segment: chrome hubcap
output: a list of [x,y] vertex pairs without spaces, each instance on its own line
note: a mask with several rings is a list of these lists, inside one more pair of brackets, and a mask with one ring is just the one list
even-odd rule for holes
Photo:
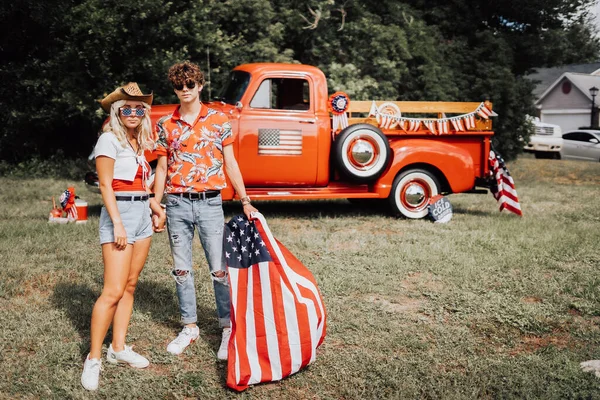
[[368,165],[372,162],[375,157],[376,153],[373,144],[368,141],[362,139],[358,139],[353,143],[351,151],[351,158],[354,164],[359,167],[364,167]]
[[415,183],[410,183],[406,188],[405,192],[404,199],[408,206],[412,208],[416,208],[423,204],[425,199],[426,195],[424,188],[419,184]]

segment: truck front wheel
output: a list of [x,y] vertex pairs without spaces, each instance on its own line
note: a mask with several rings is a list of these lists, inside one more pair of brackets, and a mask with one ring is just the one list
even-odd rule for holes
[[395,178],[389,198],[388,198],[394,214],[403,216],[412,219],[417,219],[425,217],[428,213],[428,208],[429,200],[440,192],[440,186],[436,177],[428,171],[421,169],[412,169],[403,172]]
[[391,150],[387,139],[383,133],[376,127],[369,124],[354,124],[344,129],[335,139],[335,157],[337,169],[345,177],[354,182],[363,183],[373,181],[381,175],[387,166],[391,157]]

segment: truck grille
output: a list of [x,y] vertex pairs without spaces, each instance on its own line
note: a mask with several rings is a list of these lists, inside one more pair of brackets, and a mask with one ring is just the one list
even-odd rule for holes
[[535,130],[535,134],[538,135],[553,135],[554,133],[554,127],[537,127],[536,125]]

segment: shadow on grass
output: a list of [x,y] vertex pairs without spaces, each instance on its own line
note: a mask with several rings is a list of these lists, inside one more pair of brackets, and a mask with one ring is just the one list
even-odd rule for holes
[[[163,282],[145,281],[141,279],[136,287],[134,308],[138,311],[147,315],[155,322],[162,324],[173,331],[173,338],[178,334],[181,329],[179,306],[176,293],[174,280],[171,287]],[[203,340],[209,343],[211,347],[217,351],[220,344],[221,336],[221,331],[218,326],[216,310],[216,306],[214,303],[208,304],[204,304],[199,300],[196,307],[198,320],[197,323]],[[198,279],[197,275],[194,279]]]
[[[89,350],[91,316],[93,307],[100,294],[86,285],[66,282],[59,282],[55,287],[50,301],[56,308],[64,311],[81,338],[80,352],[83,358]],[[141,280],[136,288],[134,304],[134,309],[149,315],[152,320],[173,329],[174,335],[179,332],[181,325],[179,321],[179,309],[175,293],[163,284]],[[211,347],[218,349],[220,342],[220,332],[216,335],[218,328],[215,307],[211,308],[206,305],[198,304],[198,324],[205,337],[204,339],[210,343]],[[108,346],[111,340],[112,334],[110,327],[104,340],[104,344]]]
[[62,309],[70,320],[73,326],[78,332],[81,338],[80,352],[82,357],[86,355],[89,349],[91,313],[95,302],[100,294],[90,289],[87,285],[65,282],[60,282],[54,287],[54,291],[51,297],[51,301],[56,308]]
[[89,205],[88,208],[88,216],[100,216],[102,205],[100,204],[96,204],[98,205]]
[[[335,200],[310,200],[288,201],[256,201],[252,203],[266,218],[273,217],[284,217],[300,219],[312,219],[320,217],[337,218],[342,218],[362,216],[390,216],[387,208],[382,201],[375,200],[371,201],[354,201],[351,204],[348,200],[342,199]],[[231,202],[224,202],[223,207],[226,215],[236,215],[242,213],[242,209],[238,202],[235,201]]]
[[461,214],[477,216],[489,216],[497,214],[495,213],[491,213],[490,211],[478,210],[474,209],[468,210],[464,208],[458,207],[454,207],[453,205],[452,212],[455,214]]

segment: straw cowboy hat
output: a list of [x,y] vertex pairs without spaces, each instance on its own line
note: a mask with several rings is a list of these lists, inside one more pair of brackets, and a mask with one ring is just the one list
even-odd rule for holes
[[153,93],[147,94],[143,94],[139,87],[137,83],[133,82],[129,82],[129,83],[116,89],[111,93],[104,97],[100,102],[102,107],[106,112],[110,111],[111,104],[119,100],[127,100],[140,101],[144,102],[148,104],[152,104],[153,97]]

